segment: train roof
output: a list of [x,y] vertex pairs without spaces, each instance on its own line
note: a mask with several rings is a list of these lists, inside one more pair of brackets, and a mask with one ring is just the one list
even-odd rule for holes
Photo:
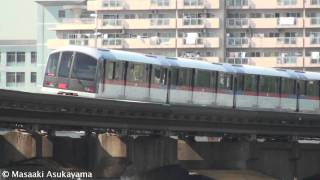
[[214,63],[213,64],[206,62],[202,61],[198,61],[184,58],[170,58],[162,56],[147,55],[139,53],[130,52],[118,50],[99,49],[83,46],[66,46],[66,47],[58,49],[52,52],[53,53],[63,51],[70,51],[81,52],[91,56],[97,59],[103,59],[122,60],[141,63],[155,64],[156,65],[177,67],[186,68],[194,68],[206,70],[220,71],[225,72],[234,73],[249,74],[258,75],[273,76],[289,78],[307,80],[320,80],[320,73],[314,72],[307,72],[290,70],[282,69],[268,68],[255,66],[245,65],[235,65],[223,63],[224,64]]

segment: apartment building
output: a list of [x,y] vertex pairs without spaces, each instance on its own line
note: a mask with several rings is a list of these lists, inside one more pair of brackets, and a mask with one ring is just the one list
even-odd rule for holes
[[1,12],[0,21],[0,89],[7,89],[20,90],[27,91],[36,92],[40,89],[37,85],[39,78],[38,67],[36,35],[36,3],[32,0],[25,0],[22,2],[19,0],[2,0],[0,8]]
[[320,32],[320,0],[232,0],[228,0],[226,3],[227,16],[226,14],[226,45],[227,51],[225,61],[238,64],[242,63],[260,66],[275,67],[281,67],[299,69],[319,70]]
[[[63,0],[38,0],[44,14],[41,19],[42,31],[49,34],[42,36],[44,48],[41,52],[43,59],[50,50],[70,44],[82,45],[101,48],[120,49],[131,51],[168,56],[178,56],[213,62],[227,62],[237,64],[247,64],[260,66],[315,70],[320,70],[320,0],[192,0]],[[52,20],[49,23],[48,18]]]
[[221,0],[89,0],[85,2],[79,2],[79,7],[73,6],[71,10],[66,7],[58,12],[60,17],[64,17],[60,21],[52,30],[56,32],[56,38],[47,40],[48,49],[53,49],[70,44],[84,45],[101,48],[121,49],[131,51],[168,56],[177,56],[205,60],[211,62],[219,62],[224,57],[224,42],[223,38],[224,32],[222,17],[224,12],[221,6]]

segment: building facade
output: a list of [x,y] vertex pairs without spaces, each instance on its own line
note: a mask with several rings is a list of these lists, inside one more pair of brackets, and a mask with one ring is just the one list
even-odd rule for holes
[[[39,68],[37,58],[36,23],[36,3],[32,0],[25,0],[21,2],[10,0],[2,0],[0,8],[1,12],[0,23],[0,88],[6,89],[21,90],[34,92],[38,91],[39,74],[38,72]],[[18,2],[20,6],[16,6]],[[19,11],[19,14],[15,13]]]
[[38,0],[40,15],[37,22],[43,26],[38,26],[43,34],[38,38],[44,46],[39,49],[39,58],[44,59],[51,50],[67,45],[82,45],[101,48],[120,49],[131,51],[168,56],[178,56],[213,62],[227,62],[237,64],[245,64],[261,66],[312,70],[316,71],[320,70],[320,10],[320,0],[186,0],[50,0]]

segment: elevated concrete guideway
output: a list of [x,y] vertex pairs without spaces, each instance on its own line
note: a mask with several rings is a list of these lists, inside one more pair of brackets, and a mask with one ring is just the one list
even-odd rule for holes
[[265,135],[314,136],[320,136],[320,126],[319,115],[315,114],[309,114],[281,112],[242,110],[229,108],[213,107],[190,106],[168,105],[125,101],[103,100],[64,96],[26,93],[16,91],[0,90],[0,120],[1,126],[21,124],[28,126],[35,126],[41,129],[54,130],[73,128],[82,130],[99,129],[118,129],[125,133],[137,130],[142,131],[146,131],[150,134],[157,132],[167,134],[180,133],[196,135],[196,134],[207,135],[219,133]]

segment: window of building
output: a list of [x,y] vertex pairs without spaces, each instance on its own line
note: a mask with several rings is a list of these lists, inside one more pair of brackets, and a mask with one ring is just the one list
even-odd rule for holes
[[7,52],[7,64],[6,62],[7,66],[9,66],[14,65],[16,61],[16,53],[14,52]]
[[14,85],[16,81],[16,77],[15,72],[6,72],[6,86],[9,87]]
[[31,72],[30,77],[30,82],[32,83],[36,83],[37,81],[37,73],[35,72]]
[[278,5],[286,5],[284,6],[291,5],[296,5],[297,4],[297,0],[278,0]]
[[19,64],[25,64],[25,52],[17,52],[17,59],[16,63]]
[[18,86],[16,85],[21,84],[25,83],[25,72],[7,72],[6,75],[6,85],[7,87]]
[[196,6],[203,5],[203,0],[184,0],[184,6]]
[[65,10],[59,10],[58,14],[59,18],[65,18],[66,17],[66,13]]
[[160,6],[169,6],[169,0],[151,0],[151,4],[153,5]]
[[37,53],[35,52],[31,52],[31,64],[36,64],[37,62]]
[[17,72],[16,75],[16,83],[25,83],[25,72]]

